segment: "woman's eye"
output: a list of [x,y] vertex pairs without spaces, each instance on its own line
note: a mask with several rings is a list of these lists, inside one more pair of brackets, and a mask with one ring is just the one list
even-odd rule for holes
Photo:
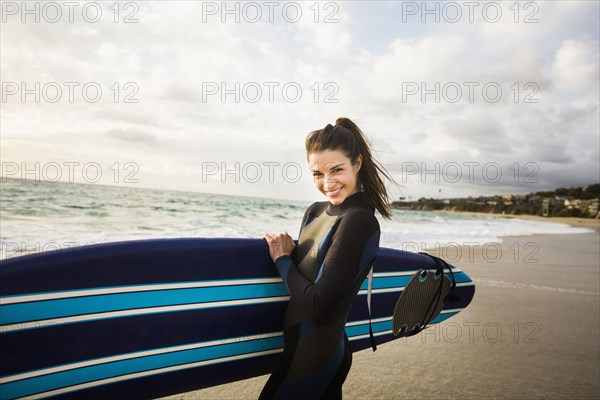
[[[330,170],[330,174],[335,174],[343,170],[340,168],[333,168]],[[314,172],[312,173],[313,177],[322,176],[323,176],[323,173],[321,172]]]

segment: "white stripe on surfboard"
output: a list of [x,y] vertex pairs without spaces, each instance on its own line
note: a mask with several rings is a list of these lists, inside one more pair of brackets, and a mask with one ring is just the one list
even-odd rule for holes
[[108,378],[62,388],[33,395],[28,395],[26,399],[39,399],[62,394],[93,387],[153,375],[187,369],[219,363],[273,354],[282,352],[284,348],[268,350],[258,352],[226,357],[218,359],[209,360],[185,364],[146,371]]
[[[348,327],[367,324],[369,323],[369,320],[359,320],[355,321],[347,322],[345,326]],[[371,323],[375,323],[388,321],[392,319],[392,316],[388,317],[384,317],[371,320]]]
[[[65,291],[49,292],[27,295],[20,295],[0,297],[0,305],[4,305],[47,300],[53,300],[77,297],[82,297],[112,294],[121,294],[139,292],[169,290],[225,286],[233,286],[257,284],[283,283],[280,277],[274,278],[242,279],[201,281],[161,284],[145,284],[130,286],[120,286],[114,287]],[[418,271],[387,272],[374,273],[374,278],[379,278],[413,275]],[[453,272],[463,272],[461,271],[453,268]]]
[[[404,286],[399,286],[397,287],[387,288],[373,289],[372,288],[371,293],[375,294],[380,293],[384,293],[401,291],[406,287]],[[358,295],[364,295],[368,293],[368,289],[362,289],[364,290],[359,290]]]
[[106,288],[87,289],[59,292],[52,292],[28,295],[19,295],[10,297],[0,298],[0,305],[38,301],[47,300],[52,300],[76,297],[84,297],[111,294],[120,294],[137,292],[169,290],[223,286],[232,286],[256,284],[282,283],[282,278],[263,278],[259,279],[245,279],[223,280],[205,281],[187,282],[164,284],[146,284],[131,286],[122,286]]
[[[418,271],[416,270],[406,270],[408,271],[394,272],[386,272],[374,273],[374,277],[385,277],[404,276],[408,276],[413,275]],[[452,272],[455,273],[459,273],[463,272],[461,269],[457,268],[452,268]],[[435,271],[435,268],[424,268],[422,269],[428,270]],[[444,272],[447,276],[448,274],[445,269]]]
[[[386,293],[391,292],[402,291],[404,290],[406,286],[400,286],[396,287],[388,288],[376,289],[372,289],[372,293]],[[456,287],[474,286],[473,285],[475,284],[472,281],[468,282],[456,283]],[[358,295],[362,295],[367,294],[367,289],[363,289],[358,292]]]
[[284,301],[289,300],[289,296],[279,296],[275,297],[244,299],[243,300],[196,303],[180,305],[155,307],[125,310],[81,315],[33,321],[4,325],[0,326],[0,332],[3,333],[34,328],[40,328],[48,325],[52,325],[81,322],[92,320],[159,313],[183,311],[209,308],[233,306]]

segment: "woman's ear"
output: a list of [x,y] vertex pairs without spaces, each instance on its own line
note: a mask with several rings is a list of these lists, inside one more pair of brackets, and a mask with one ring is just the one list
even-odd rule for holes
[[358,173],[360,170],[362,166],[362,154],[359,154],[356,159],[354,166],[355,170],[355,173]]

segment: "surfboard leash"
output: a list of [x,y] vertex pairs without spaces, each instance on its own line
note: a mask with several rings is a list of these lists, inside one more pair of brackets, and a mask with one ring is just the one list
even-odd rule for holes
[[[456,301],[460,299],[460,296],[456,295],[456,290],[455,292],[456,284],[454,276],[452,269],[448,263],[444,260],[440,258],[424,252],[420,252],[420,254],[424,254],[434,259],[435,265],[440,269],[441,267],[441,271],[442,277],[444,274],[444,266],[450,271],[452,282],[451,288],[450,292],[447,297],[449,301]],[[443,263],[443,266],[439,265]]]
[[371,346],[372,346],[373,352],[377,350],[375,339],[373,334],[371,318],[371,300],[372,282],[373,276],[374,262],[371,266],[368,276],[367,302],[368,307],[369,319],[369,331]]

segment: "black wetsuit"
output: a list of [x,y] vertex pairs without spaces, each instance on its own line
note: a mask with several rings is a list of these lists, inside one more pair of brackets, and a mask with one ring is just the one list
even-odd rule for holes
[[306,210],[302,222],[297,246],[291,256],[282,256],[275,260],[275,264],[290,294],[290,299],[284,321],[284,350],[277,366],[261,392],[260,399],[341,399],[342,386],[350,369],[352,356],[345,330],[345,325],[352,303],[376,256],[379,247],[380,227],[374,213],[364,202],[364,192],[357,192],[347,197],[341,205],[334,205],[327,201],[314,203]]

